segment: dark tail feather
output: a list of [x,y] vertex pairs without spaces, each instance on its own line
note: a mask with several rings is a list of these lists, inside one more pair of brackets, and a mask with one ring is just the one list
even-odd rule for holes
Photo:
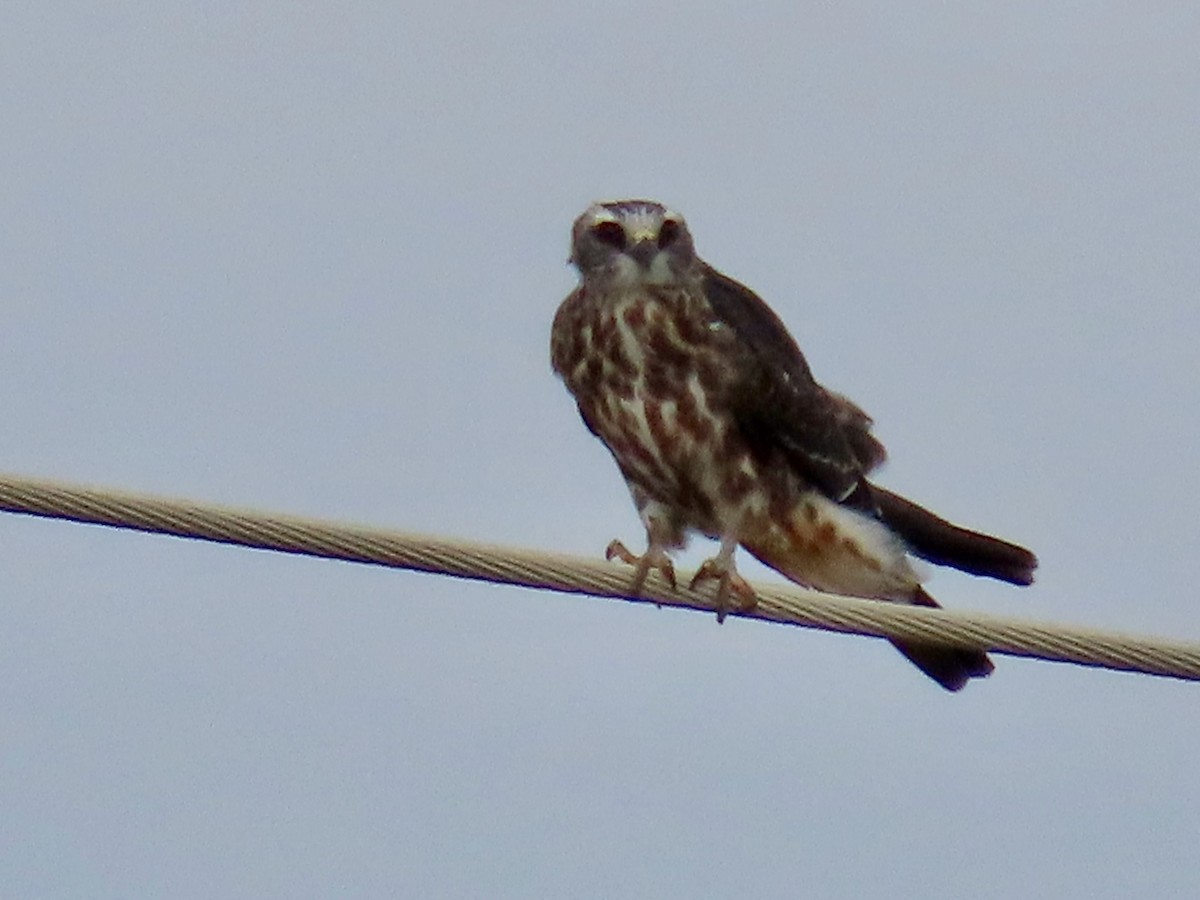
[[[989,676],[995,667],[983,651],[932,644],[892,640],[893,645],[909,660],[948,691],[958,691],[972,678]],[[919,587],[914,597],[914,604],[938,608],[937,602]]]
[[872,491],[884,522],[904,539],[912,553],[935,564],[950,566],[972,574],[991,577],[1021,585],[1031,584],[1038,562],[1035,555],[1023,547],[955,525],[907,499],[872,484]]
[[970,678],[990,676],[994,667],[987,655],[981,651],[973,651],[940,646],[893,641],[894,646],[911,662],[948,691],[956,692],[965,686]]

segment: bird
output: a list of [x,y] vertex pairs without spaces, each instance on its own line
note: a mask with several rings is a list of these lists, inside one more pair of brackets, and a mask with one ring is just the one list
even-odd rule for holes
[[[715,580],[718,623],[730,612],[754,609],[754,590],[737,571],[735,556],[739,547],[795,583],[825,592],[927,607],[940,606],[922,587],[922,569],[911,557],[1020,585],[1032,584],[1037,557],[1022,546],[954,524],[867,478],[886,460],[885,446],[872,434],[873,421],[855,402],[817,383],[799,347],[777,314],[753,291],[698,257],[688,225],[680,214],[651,199],[594,202],[572,223],[570,263],[578,270],[579,282],[557,309],[551,329],[551,365],[574,399],[586,428],[606,445],[626,482],[646,534],[646,551],[636,555],[617,539],[608,544],[605,556],[633,565],[630,596],[639,596],[651,570],[676,586],[672,555],[696,532],[719,543],[717,553],[700,566],[690,586]],[[891,641],[903,655],[946,690],[958,691],[971,679],[990,675],[994,667],[984,650],[905,639]]]

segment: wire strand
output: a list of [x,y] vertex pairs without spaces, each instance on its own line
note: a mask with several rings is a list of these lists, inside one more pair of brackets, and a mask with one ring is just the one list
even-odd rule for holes
[[[19,477],[0,474],[0,510],[174,536],[576,594],[622,599],[714,612],[714,592],[688,589],[686,572],[677,591],[656,576],[648,579],[640,597],[629,597],[630,568],[574,556],[378,529]],[[730,615],[854,634],[986,649],[992,652],[1190,680],[1200,680],[1200,643],[1183,643],[1088,629],[837,596],[794,587],[754,584],[759,601],[755,609]]]

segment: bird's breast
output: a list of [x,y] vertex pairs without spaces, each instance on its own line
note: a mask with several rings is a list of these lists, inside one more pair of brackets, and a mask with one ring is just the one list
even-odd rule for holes
[[767,498],[755,496],[762,475],[724,399],[724,343],[731,337],[726,326],[714,319],[706,303],[695,302],[684,294],[667,292],[633,294],[579,310],[569,348],[557,365],[589,424],[612,452],[625,477],[653,497],[678,509],[692,526],[708,534],[721,534],[729,518],[748,514],[747,505],[766,508]]

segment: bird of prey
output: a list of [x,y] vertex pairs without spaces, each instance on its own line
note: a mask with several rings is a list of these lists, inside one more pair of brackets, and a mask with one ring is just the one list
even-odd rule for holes
[[[639,557],[614,540],[606,553],[634,565],[632,593],[638,595],[651,569],[675,584],[670,555],[695,531],[719,542],[719,552],[702,565],[694,581],[716,580],[719,622],[732,607],[753,608],[754,591],[737,573],[734,556],[739,546],[794,582],[827,592],[932,607],[939,605],[923,588],[908,555],[1020,585],[1031,584],[1037,557],[1020,546],[957,526],[867,479],[886,457],[883,445],[871,434],[872,419],[850,400],[819,385],[783,322],[753,291],[707,264],[697,255],[687,225],[681,215],[647,199],[594,203],[573,224],[571,258],[581,282],[556,311],[551,338],[551,363],[575,399],[585,425],[608,447],[627,483],[647,535],[648,547]],[[983,651],[911,641],[892,642],[910,660],[947,690],[960,690],[970,678],[988,676],[994,666]]]

